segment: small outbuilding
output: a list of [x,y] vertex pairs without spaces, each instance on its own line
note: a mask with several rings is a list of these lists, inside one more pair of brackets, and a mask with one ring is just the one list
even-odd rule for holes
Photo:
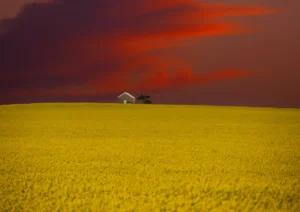
[[135,103],[135,99],[137,99],[132,95],[127,92],[124,92],[124,93],[118,96],[118,99],[119,103],[127,104],[129,103],[133,104]]

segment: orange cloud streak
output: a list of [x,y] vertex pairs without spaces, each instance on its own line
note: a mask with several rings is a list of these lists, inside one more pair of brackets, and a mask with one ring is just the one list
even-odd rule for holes
[[264,15],[273,14],[277,13],[277,11],[263,6],[259,6],[239,5],[235,5],[215,4],[210,4],[206,3],[199,7],[205,11],[205,16],[209,18],[219,18],[233,16],[251,16]]
[[179,70],[174,72],[168,73],[162,70],[159,70],[155,72],[151,72],[143,74],[142,82],[137,86],[141,89],[149,90],[158,89],[164,89],[184,87],[184,86],[208,83],[220,80],[236,78],[239,78],[255,76],[257,74],[254,72],[244,71],[232,69],[225,69],[221,70],[211,73],[193,73],[191,69],[185,69]]

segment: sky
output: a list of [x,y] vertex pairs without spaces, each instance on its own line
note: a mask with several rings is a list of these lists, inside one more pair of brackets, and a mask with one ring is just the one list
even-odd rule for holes
[[299,1],[287,0],[170,0],[0,0],[0,104],[47,102],[117,102],[117,96],[126,91],[136,96],[143,94],[149,94],[153,103],[162,104],[189,104],[300,108],[300,28]]

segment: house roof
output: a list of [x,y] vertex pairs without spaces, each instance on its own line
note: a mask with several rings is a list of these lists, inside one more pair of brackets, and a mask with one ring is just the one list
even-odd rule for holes
[[127,92],[125,92],[118,96],[118,98],[119,98],[124,95],[126,94],[127,95],[133,98],[136,98]]

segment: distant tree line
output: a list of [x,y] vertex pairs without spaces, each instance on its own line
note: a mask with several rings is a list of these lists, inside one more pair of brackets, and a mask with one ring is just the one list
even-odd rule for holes
[[152,104],[152,101],[148,98],[151,98],[151,96],[147,95],[142,95],[144,94],[140,95],[137,99],[138,100],[141,102],[142,100],[144,104]]

